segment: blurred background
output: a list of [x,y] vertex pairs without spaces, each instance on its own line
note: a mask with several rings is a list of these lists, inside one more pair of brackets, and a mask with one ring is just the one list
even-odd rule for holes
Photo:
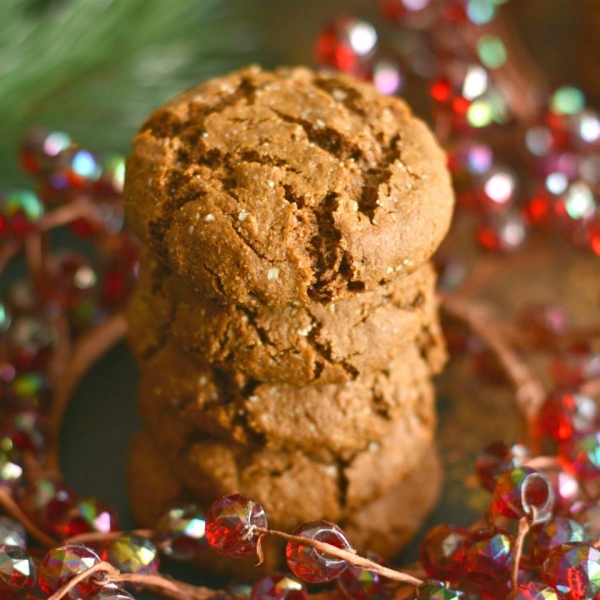
[[[127,153],[134,134],[150,111],[178,92],[202,80],[254,61],[268,67],[284,64],[314,64],[315,38],[325,25],[342,12],[372,21],[386,44],[393,47],[399,31],[380,17],[376,0],[2,0],[0,28],[0,188],[27,184],[30,180],[17,166],[17,148],[21,139],[32,124],[66,132],[81,145],[101,153]],[[96,495],[119,509],[125,527],[130,527],[124,474],[129,441],[139,426],[135,405],[137,370],[123,343],[108,353],[86,377],[69,407],[61,442],[61,458],[64,474],[81,495]],[[584,91],[591,106],[600,107],[600,0],[511,0],[505,8],[527,48],[552,85],[574,84]],[[446,449],[447,491],[445,500],[432,519],[468,524],[483,504],[473,488],[465,497],[464,480],[476,450],[496,435],[499,425],[507,438],[517,439],[522,428],[517,415],[496,404],[494,395],[483,396],[477,411],[471,409],[462,387],[445,386],[455,403],[442,396],[440,438]],[[427,119],[431,107],[417,89],[412,100],[416,112]],[[510,287],[515,279],[511,276],[497,286]],[[468,434],[458,425],[461,410]],[[585,306],[598,308],[595,296]],[[529,283],[526,275],[522,276],[524,289]]]
[[[29,125],[35,124],[66,131],[83,145],[104,152],[126,152],[133,134],[150,110],[177,92],[209,77],[255,61],[266,66],[314,63],[314,42],[318,32],[335,16],[345,12],[374,22],[388,47],[397,44],[398,30],[380,18],[377,0],[155,0],[3,0],[0,27],[0,124],[3,143],[0,147],[0,182],[16,184],[24,178],[16,168],[15,146]],[[597,58],[600,54],[600,3],[596,0],[512,0],[505,8],[535,59],[556,84],[568,82],[584,88],[592,105],[598,105],[600,86]],[[416,110],[427,117],[427,108]]]

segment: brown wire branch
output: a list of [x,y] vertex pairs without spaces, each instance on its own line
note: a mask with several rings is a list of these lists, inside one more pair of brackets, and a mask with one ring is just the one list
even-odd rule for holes
[[527,535],[531,529],[530,521],[525,517],[522,517],[519,521],[517,536],[515,540],[513,562],[511,570],[511,579],[512,589],[517,589],[518,581],[519,568],[522,556],[524,542]]
[[492,310],[485,304],[453,295],[444,295],[440,304],[447,314],[466,323],[473,332],[484,342],[497,358],[506,375],[516,390],[515,397],[519,407],[526,417],[530,427],[530,433],[534,430],[534,422],[545,399],[546,394],[542,382],[529,365],[517,354],[503,334],[503,330],[494,320],[492,316]]
[[103,324],[97,326],[81,336],[73,346],[70,358],[61,374],[53,381],[54,387],[52,406],[48,416],[48,452],[47,467],[54,470],[58,470],[58,462],[57,447],[59,434],[64,414],[71,396],[76,386],[94,362],[123,337],[126,331],[126,321],[123,313],[119,312],[109,317]]
[[54,547],[57,541],[37,527],[21,509],[16,503],[7,491],[0,488],[0,506],[6,514],[21,523],[25,528],[29,534],[46,547]]
[[250,527],[248,534],[254,532],[263,535],[271,535],[304,546],[308,546],[314,548],[320,552],[346,561],[354,567],[366,570],[380,575],[394,581],[411,585],[418,586],[422,584],[422,580],[412,576],[381,565],[359,555],[353,550],[347,550],[313,539],[289,534],[275,530],[261,527]]

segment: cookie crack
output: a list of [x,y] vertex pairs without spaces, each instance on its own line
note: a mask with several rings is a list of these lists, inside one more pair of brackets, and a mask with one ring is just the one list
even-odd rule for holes
[[401,154],[399,148],[399,143],[401,140],[400,134],[396,134],[388,146],[383,152],[382,158],[375,167],[367,169],[363,177],[363,184],[361,192],[357,202],[359,211],[369,218],[370,222],[373,223],[375,217],[375,213],[379,204],[379,190],[382,185],[388,184],[393,175],[391,168],[396,161],[401,159]]
[[318,126],[304,119],[286,114],[276,109],[272,108],[270,110],[286,123],[296,124],[301,126],[304,131],[309,142],[320,148],[338,161],[344,161],[350,159],[357,161],[364,157],[362,150],[334,129],[325,125]]

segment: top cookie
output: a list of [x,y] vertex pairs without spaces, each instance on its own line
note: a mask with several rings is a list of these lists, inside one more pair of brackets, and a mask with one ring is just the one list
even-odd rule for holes
[[252,67],[212,80],[182,94],[151,115],[134,141],[134,150],[127,163],[124,204],[131,227],[163,260],[193,287],[223,301],[245,306],[303,304],[313,301],[327,304],[415,270],[431,256],[449,227],[453,204],[453,195],[443,153],[425,124],[415,118],[402,100],[381,95],[375,88],[345,75],[313,72],[302,67],[268,72]]

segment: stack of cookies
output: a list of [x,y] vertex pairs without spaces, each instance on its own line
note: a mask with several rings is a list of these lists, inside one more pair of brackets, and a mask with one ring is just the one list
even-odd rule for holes
[[289,532],[300,523],[323,518],[343,526],[355,548],[392,556],[410,536],[436,501],[441,479],[432,440],[435,427],[434,390],[430,378],[442,368],[446,356],[437,316],[434,271],[428,261],[448,229],[454,202],[444,157],[426,126],[413,117],[402,100],[381,96],[374,88],[345,76],[292,68],[270,72],[251,67],[190,90],[152,114],[137,137],[127,168],[125,199],[130,225],[143,241],[140,280],[128,310],[130,346],[142,369],[139,403],[145,431],[135,442],[129,469],[134,513],[143,525],[151,526],[170,503],[189,498],[206,507],[223,495],[240,492],[257,499],[266,510],[270,526]]

